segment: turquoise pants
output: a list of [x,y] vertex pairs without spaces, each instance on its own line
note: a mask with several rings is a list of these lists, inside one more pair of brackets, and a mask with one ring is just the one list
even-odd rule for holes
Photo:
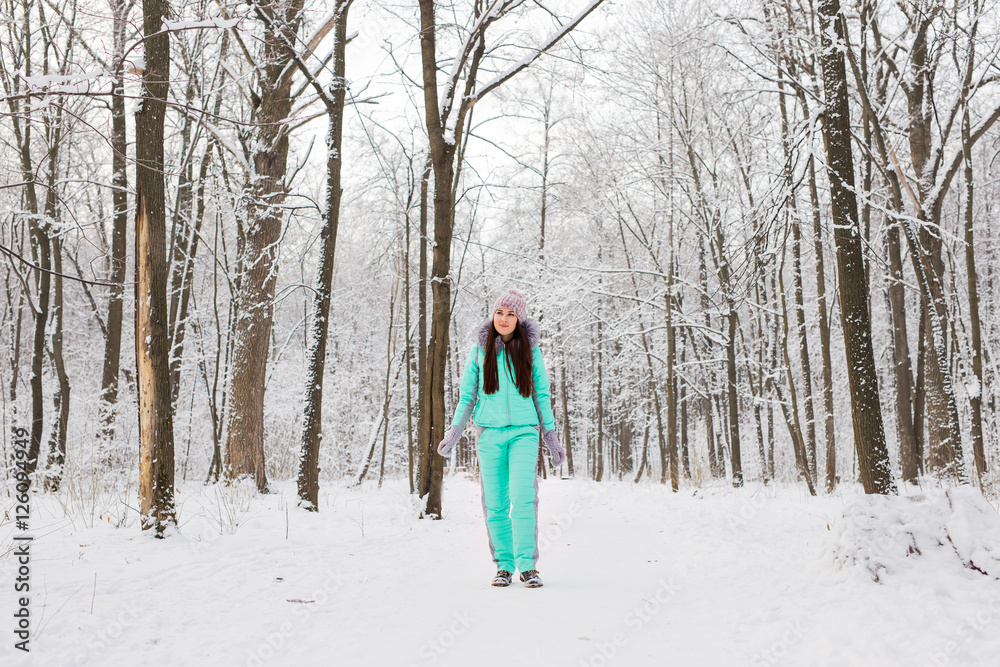
[[536,468],[538,452],[539,433],[534,426],[511,426],[485,429],[478,438],[477,449],[479,458],[484,511],[492,556],[499,569],[511,572],[533,570],[538,557],[537,540],[537,485]]

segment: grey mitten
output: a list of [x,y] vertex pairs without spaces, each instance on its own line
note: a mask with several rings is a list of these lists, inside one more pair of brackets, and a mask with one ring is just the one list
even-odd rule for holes
[[446,457],[450,456],[461,436],[463,429],[455,426],[449,428],[443,439],[439,444],[437,450],[439,454]]
[[559,442],[556,432],[553,429],[544,433],[543,440],[547,449],[548,449],[551,461],[553,467],[558,467],[565,459],[566,454],[564,449]]

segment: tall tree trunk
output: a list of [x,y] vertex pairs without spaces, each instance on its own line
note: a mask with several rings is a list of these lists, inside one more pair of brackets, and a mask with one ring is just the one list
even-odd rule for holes
[[234,321],[225,469],[228,480],[249,474],[260,492],[267,492],[264,446],[264,394],[273,320],[273,301],[278,268],[277,264],[278,246],[285,216],[282,206],[287,186],[285,181],[289,140],[287,124],[291,106],[290,99],[292,52],[301,21],[302,0],[285,0],[274,5],[254,5],[263,24],[260,102],[253,120],[247,161],[250,169],[242,194],[238,214],[237,286],[235,296],[236,316]]
[[710,474],[712,478],[717,478],[722,476],[720,460],[721,452],[716,452],[716,439],[714,419],[714,413],[711,396],[706,394],[701,403],[701,408],[705,421],[706,442],[709,464]]
[[[667,183],[665,177],[661,176],[661,187],[668,193],[667,242],[667,274],[664,300],[666,343],[667,421],[667,443],[672,491],[676,493],[679,489],[680,467],[678,458],[678,381],[675,368],[676,358],[676,334],[673,321],[673,312],[677,305],[675,294],[676,266],[674,230],[675,226],[675,212],[673,182]],[[676,133],[671,129],[669,137],[669,167],[665,162],[662,151],[658,151],[658,159],[661,169],[672,174],[674,170],[674,149]],[[662,142],[662,114],[657,112],[657,140]],[[673,61],[671,61],[669,79],[672,85],[674,78]],[[671,123],[676,123],[673,105],[671,105]],[[635,296],[639,296],[637,284]],[[659,269],[659,261],[655,263]],[[655,261],[655,254],[651,252]]]
[[566,363],[564,341],[559,322],[557,322],[557,336],[560,352],[560,382],[559,391],[562,409],[563,431],[563,443],[566,454],[567,473],[569,477],[573,477],[574,473],[574,467],[572,446],[571,429],[568,405],[568,386],[566,375]]
[[[705,386],[701,406],[705,422],[706,436],[710,473],[713,478],[721,477],[720,466],[715,447],[715,439],[714,416],[711,396],[715,390],[712,384],[712,374],[707,366],[703,366],[703,372],[705,376]],[[708,287],[706,252],[704,237],[699,236],[699,268],[700,302],[701,310],[704,314],[704,323],[706,331],[711,329],[710,303]],[[706,336],[706,359],[711,357],[710,341]]]
[[[971,323],[972,363],[973,378],[971,384],[973,388],[969,392],[972,416],[971,431],[974,457],[977,474],[981,477],[987,470],[983,437],[982,410],[983,378],[982,364],[983,352],[979,307],[978,278],[976,270],[973,224],[973,192],[974,188],[971,155],[971,150],[966,142],[966,154],[965,176],[966,184],[965,229],[966,258],[968,281],[969,304]],[[966,114],[964,134],[968,135],[968,118]]]
[[[58,384],[53,400],[54,421],[49,436],[48,468],[49,472],[46,478],[46,487],[55,492],[61,484],[66,454],[67,431],[70,403],[70,388],[63,355],[63,336],[64,322],[62,268],[62,244],[60,235],[52,235],[50,243],[54,275],[53,284],[53,307],[51,315],[51,342],[52,360],[57,374]],[[55,222],[59,217],[57,212],[58,160],[61,149],[63,107],[64,99],[60,97],[57,101],[55,113],[46,117],[44,123],[48,140],[48,171],[45,210],[47,219]]]
[[[442,146],[441,155],[434,159],[434,229],[433,258],[431,274],[431,322],[427,353],[428,377],[426,389],[429,399],[427,416],[429,440],[421,444],[423,449],[422,454],[421,497],[426,496],[425,515],[437,519],[441,518],[441,492],[444,458],[436,453],[436,443],[443,439],[447,417],[445,412],[446,366],[450,341],[449,325],[451,300],[450,261],[454,208],[451,184],[453,177],[452,150]],[[420,0],[422,5],[429,0]]]
[[[384,387],[384,397],[382,415],[381,419],[384,425],[379,466],[378,488],[382,487],[384,478],[388,433],[390,426],[390,411],[392,395],[392,360],[394,355],[396,330],[395,319],[395,308],[398,291],[398,282],[393,287],[390,297],[389,312],[389,323],[387,335],[386,362],[386,373]],[[398,366],[397,372],[403,366]]]
[[960,479],[963,473],[962,460],[963,456],[958,419],[957,406],[951,374],[949,349],[947,340],[948,326],[947,306],[944,302],[942,278],[944,274],[941,237],[930,233],[926,224],[921,227],[919,234],[921,247],[926,251],[926,278],[932,291],[925,313],[925,413],[926,423],[925,436],[929,469],[943,475],[953,475]]
[[782,344],[783,361],[790,400],[790,410],[786,410],[785,415],[792,441],[796,454],[796,464],[805,479],[811,495],[815,495],[815,487],[811,468],[808,464],[808,457],[798,412],[797,392],[792,374],[789,349],[788,332],[789,326],[786,302],[786,293],[783,280],[784,258],[784,247],[781,262],[777,270],[779,288],[776,293],[780,299],[782,330]]
[[[685,479],[690,480],[692,476],[691,472],[689,442],[689,432],[688,428],[689,420],[689,409],[687,397],[687,385],[685,381],[678,379],[679,385],[680,423],[680,445],[681,463]],[[681,354],[681,363],[685,364],[686,345]]]
[[806,423],[806,453],[808,457],[808,464],[811,477],[816,480],[817,464],[816,437],[811,370],[805,315],[801,261],[801,240],[800,223],[797,219],[792,221],[793,281],[795,318],[803,386],[803,404]]
[[[732,472],[732,482],[734,487],[743,487],[743,478],[741,461],[737,382],[736,343],[738,320],[735,304],[730,294],[726,294],[725,298],[728,310],[727,318],[728,326],[726,347],[727,363],[727,394],[730,449]],[[729,281],[729,275],[728,264],[724,262],[722,266],[722,273],[721,277],[723,284],[728,285]]]
[[143,25],[146,47],[146,67],[143,77],[142,108],[136,115],[136,140],[135,337],[139,407],[140,461],[140,506],[143,530],[154,529],[159,538],[169,526],[176,525],[174,502],[174,438],[170,387],[167,312],[166,218],[164,179],[164,122],[170,74],[169,34],[161,30],[168,8],[162,0],[143,0]]
[[322,401],[335,253],[342,195],[341,183],[343,116],[347,88],[345,59],[348,12],[351,0],[339,0],[334,26],[334,71],[327,102],[328,119],[326,209],[320,235],[320,264],[313,306],[308,369],[306,375],[305,400],[298,478],[298,494],[301,506],[314,511],[318,511],[319,479],[319,452],[322,439]]
[[[837,253],[841,307],[841,324],[844,332],[848,379],[850,387],[854,436],[862,482],[866,493],[895,493],[895,488],[885,440],[872,346],[868,302],[868,286],[864,279],[864,267],[856,200],[845,62],[842,47],[844,38],[839,0],[821,0],[818,7],[821,26],[822,48],[820,53],[826,108],[824,125],[835,243]],[[831,37],[836,36],[836,45]]]
[[[652,357],[645,334],[642,330],[640,333],[646,356],[649,388],[652,395],[657,423],[658,441],[662,471],[660,482],[665,484],[666,478],[666,468],[668,464],[666,453],[667,449],[662,418],[662,408],[659,389],[656,381],[652,363]],[[636,479],[638,480],[647,464],[647,454],[645,443],[639,472]]]
[[[778,368],[779,331],[781,324],[781,319],[777,314],[778,290],[776,286],[778,269],[770,271],[770,294],[765,293],[765,302],[769,304],[767,313],[774,313],[774,315],[765,314],[765,321],[768,327],[769,349],[769,357],[768,368],[775,370],[768,375],[765,385],[768,392],[772,392],[782,404],[782,412],[786,411],[783,398],[775,391],[776,387],[773,380]],[[775,479],[774,454],[775,437],[774,426],[774,401],[768,401],[768,455],[769,475],[771,479]],[[774,300],[774,305],[770,305],[770,300]]]
[[933,69],[936,59],[928,50],[928,36],[940,8],[932,6],[926,12],[923,7],[916,18],[910,63],[913,82],[906,89],[909,115],[908,136],[912,162],[917,179],[919,199],[918,216],[922,223],[916,236],[911,242],[915,247],[914,262],[921,264],[916,270],[927,295],[925,334],[925,414],[926,420],[925,439],[930,470],[944,474],[953,474],[960,478],[963,474],[961,437],[956,400],[950,370],[950,355],[947,339],[949,329],[948,312],[943,293],[944,265],[942,254],[943,242],[940,232],[940,210],[941,194],[936,195],[936,204],[931,203],[936,175],[931,162],[933,128],[932,107],[928,99],[932,92]]
[[[218,482],[222,473],[222,463],[223,457],[221,449],[223,418],[225,407],[226,393],[219,401],[219,375],[224,364],[227,369],[231,346],[229,338],[223,345],[223,329],[219,312],[219,284],[218,277],[219,269],[218,262],[213,262],[212,297],[212,310],[215,321],[215,359],[212,383],[208,382],[208,373],[205,365],[204,354],[199,365],[209,398],[209,404],[213,430],[212,435],[213,453],[205,484],[211,479]],[[213,257],[219,257],[219,247],[221,232],[221,216],[216,214],[215,218],[213,252]],[[232,315],[232,303],[229,304],[229,320],[226,324],[231,325]],[[225,364],[221,363],[225,347]],[[223,371],[223,385],[225,382],[225,371]],[[225,330],[231,330],[232,326],[226,326]]]
[[618,418],[619,436],[618,478],[620,479],[626,474],[631,474],[633,470],[632,444],[633,438],[632,424],[629,418],[632,413],[627,404],[623,403],[620,409]]
[[426,453],[429,444],[434,445],[431,441],[429,416],[430,408],[430,395],[428,390],[429,370],[427,360],[427,292],[428,270],[427,244],[428,236],[428,192],[432,166],[431,156],[429,153],[421,176],[420,207],[419,274],[418,285],[418,335],[417,358],[418,396],[418,410],[417,445],[419,449],[417,488],[421,490],[422,497],[425,481],[424,463],[430,463]]
[[[978,276],[976,271],[973,210],[974,190],[971,131],[968,104],[964,103],[963,108],[962,131],[964,174],[966,187],[964,228],[970,319],[972,354],[972,367],[973,377],[970,384],[972,388],[969,392],[971,415],[971,432],[973,452],[977,475],[981,478],[987,469],[984,445],[982,412],[983,376],[982,364],[983,352],[979,304]],[[971,39],[970,43],[969,64],[966,75],[964,99],[968,99],[973,70],[972,65],[975,40]],[[979,5],[977,1],[974,5],[977,18],[972,30],[973,39],[978,25]]]
[[18,295],[16,307],[10,283],[8,280],[7,287],[8,312],[16,312],[9,341],[10,347],[10,356],[11,378],[9,388],[10,416],[12,421],[17,418],[16,407],[17,389],[19,378],[21,337],[24,307],[23,308],[24,297],[23,292]]
[[[757,352],[757,383],[753,406],[757,435],[762,474],[765,485],[770,481],[773,464],[768,461],[763,428],[762,403],[768,403],[765,387],[765,361],[767,352],[766,337],[767,327],[764,314],[766,307],[766,284],[761,276],[754,287],[755,300],[757,305],[757,311],[754,321],[755,345]],[[748,378],[753,392],[753,374],[748,367]]]
[[540,208],[539,264],[544,266],[545,258],[545,244],[546,222],[548,203],[549,170],[550,162],[550,139],[552,125],[551,116],[552,87],[550,83],[549,94],[545,96],[542,110],[543,132],[543,147],[541,177]]
[[811,154],[808,160],[810,197],[813,221],[813,234],[815,262],[818,317],[822,362],[824,443],[826,456],[825,485],[828,492],[835,490],[837,476],[834,419],[834,403],[830,330],[825,280],[825,264],[820,205],[816,180],[815,162]]
[[[594,480],[599,482],[603,481],[604,469],[604,399],[603,376],[603,340],[602,321],[598,318],[596,326],[596,400],[596,452]],[[666,470],[664,465],[664,478],[660,481],[665,481]]]
[[[63,293],[62,274],[62,245],[59,237],[55,235],[52,239],[53,269],[56,273],[53,282],[53,299],[51,339],[52,357],[59,383],[53,398],[53,407],[54,421],[49,437],[49,448],[47,465],[46,486],[49,491],[58,491],[62,481],[66,456],[67,432],[70,404],[70,386],[65,367],[63,351]],[[54,182],[50,182],[49,193],[55,193]]]
[[111,147],[112,151],[112,194],[113,210],[111,243],[108,280],[115,285],[109,289],[108,311],[100,401],[100,419],[101,437],[109,441],[114,435],[115,410],[118,397],[123,309],[124,286],[126,271],[126,239],[128,220],[126,108],[124,85],[125,64],[123,59],[127,31],[126,0],[112,0],[114,57],[113,61],[114,81],[111,94],[112,117]]
[[672,313],[675,304],[673,297],[673,226],[671,221],[668,228],[668,239],[667,244],[671,254],[668,263],[669,268],[666,287],[665,304],[666,349],[667,421],[667,445],[668,449],[670,482],[672,491],[677,492],[679,488],[680,467],[678,457],[677,389],[675,371],[675,365],[676,349]]
[[414,369],[413,364],[413,338],[411,328],[411,268],[410,264],[411,234],[411,226],[410,213],[412,201],[412,197],[408,202],[404,213],[405,223],[404,254],[403,260],[404,276],[406,349],[405,356],[406,382],[407,445],[408,476],[410,495],[414,493],[415,489],[414,470],[414,436],[412,382]]
[[32,417],[31,439],[29,444],[27,470],[29,474],[33,473],[39,463],[44,422],[42,375],[42,369],[45,352],[45,333],[49,317],[51,282],[50,274],[51,266],[51,256],[50,241],[43,222],[38,215],[34,215],[29,223],[34,261],[42,271],[36,271],[36,308],[33,339],[31,387]]
[[[806,424],[806,436],[804,453],[807,457],[803,464],[807,466],[811,478],[816,480],[816,440],[811,371],[805,315],[801,259],[801,221],[798,214],[796,193],[793,181],[793,170],[790,132],[784,95],[778,96],[781,115],[782,135],[785,157],[786,202],[788,214],[786,221],[792,231],[792,264],[796,334],[798,342],[800,367],[802,375],[803,399]],[[792,391],[793,403],[796,392]]]
[[460,127],[450,135],[442,120],[437,78],[436,18],[433,0],[419,0],[422,73],[426,125],[428,132],[434,181],[434,238],[431,283],[432,304],[430,333],[427,348],[425,429],[428,437],[421,444],[419,487],[421,497],[426,497],[425,516],[441,519],[441,492],[444,458],[437,454],[436,445],[444,436],[446,419],[445,403],[446,364],[449,347],[449,325],[451,314],[450,258],[454,219],[454,184],[457,141],[462,135]]
[[[32,122],[20,122],[22,112],[17,99],[9,99],[13,132],[19,151],[21,174],[25,184],[25,206],[27,210],[32,260],[41,270],[34,271],[35,285],[37,292],[34,307],[34,326],[30,382],[31,392],[31,431],[26,470],[30,475],[38,467],[44,421],[42,383],[42,366],[45,349],[45,332],[48,316],[50,293],[50,272],[51,267],[49,239],[44,227],[35,187],[36,175],[31,155]],[[24,43],[17,46],[26,54],[32,54],[30,11],[24,11],[22,33]],[[32,76],[31,57],[24,57],[24,77]]]
[[916,379],[914,385],[914,418],[914,439],[918,469],[921,474],[924,470],[926,454],[924,420],[925,413],[926,361],[926,324],[927,320],[926,309],[926,298],[921,294],[918,324],[918,341]]
[[[852,68],[862,100],[867,120],[874,126],[873,136],[890,188],[892,208],[898,215],[889,225],[886,235],[890,269],[890,282],[888,290],[889,309],[892,322],[895,396],[900,446],[901,471],[904,480],[914,482],[922,466],[925,369],[925,326],[928,315],[926,308],[931,292],[922,257],[915,236],[905,223],[902,187],[906,186],[919,212],[920,205],[907,184],[903,181],[894,154],[890,165],[890,155],[883,132],[866,90],[867,75],[859,67],[856,58],[848,46]],[[916,382],[912,378],[909,353],[899,236],[901,226],[906,233],[914,266],[921,288]],[[880,102],[884,104],[885,84],[881,84],[877,90]],[[923,146],[919,143],[913,147],[920,153]],[[908,94],[915,92],[910,87]]]
[[917,483],[919,458],[914,425],[913,398],[913,383],[906,323],[905,292],[902,274],[902,263],[898,223],[892,223],[886,233],[887,252],[889,261],[890,280],[888,288],[888,295],[893,331],[893,358],[896,414],[900,453],[901,476],[904,482]]
[[[892,347],[894,388],[897,435],[899,441],[901,474],[904,481],[916,482],[918,466],[918,460],[913,411],[913,380],[910,359],[906,317],[904,283],[899,234],[900,225],[899,218],[887,220],[886,240],[889,265],[888,308],[893,329]],[[871,147],[870,139],[874,136],[883,166],[888,166],[879,124],[872,109],[866,105],[864,109],[866,146]],[[889,180],[892,209],[899,215],[905,214],[902,195],[898,181],[890,176]],[[873,5],[867,1],[862,8],[862,40],[866,41],[870,28],[874,26],[872,15]],[[863,81],[869,80],[866,49],[863,48],[860,60],[860,73],[854,72]],[[885,104],[887,78],[877,86],[876,95],[880,106]],[[866,193],[871,188],[871,182],[866,173]],[[876,132],[869,131],[873,125]]]

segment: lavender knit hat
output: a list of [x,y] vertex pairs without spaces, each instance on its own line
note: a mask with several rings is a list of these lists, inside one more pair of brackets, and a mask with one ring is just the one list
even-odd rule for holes
[[526,313],[526,303],[522,294],[516,290],[510,289],[496,300],[493,305],[493,312],[500,308],[507,308],[514,311],[519,321],[524,321]]

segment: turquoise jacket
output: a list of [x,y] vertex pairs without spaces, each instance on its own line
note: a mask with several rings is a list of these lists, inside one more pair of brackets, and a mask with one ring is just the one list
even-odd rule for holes
[[554,417],[551,407],[550,385],[538,341],[538,326],[533,320],[526,319],[518,324],[523,327],[531,345],[533,358],[532,367],[535,392],[531,398],[524,398],[517,389],[516,382],[504,357],[506,353],[501,340],[496,341],[499,386],[498,391],[487,395],[483,389],[484,349],[490,334],[494,332],[491,317],[479,327],[478,344],[471,349],[465,363],[460,390],[459,400],[451,426],[463,429],[470,418],[475,425],[481,427],[534,426],[542,423],[542,432],[555,430]]

